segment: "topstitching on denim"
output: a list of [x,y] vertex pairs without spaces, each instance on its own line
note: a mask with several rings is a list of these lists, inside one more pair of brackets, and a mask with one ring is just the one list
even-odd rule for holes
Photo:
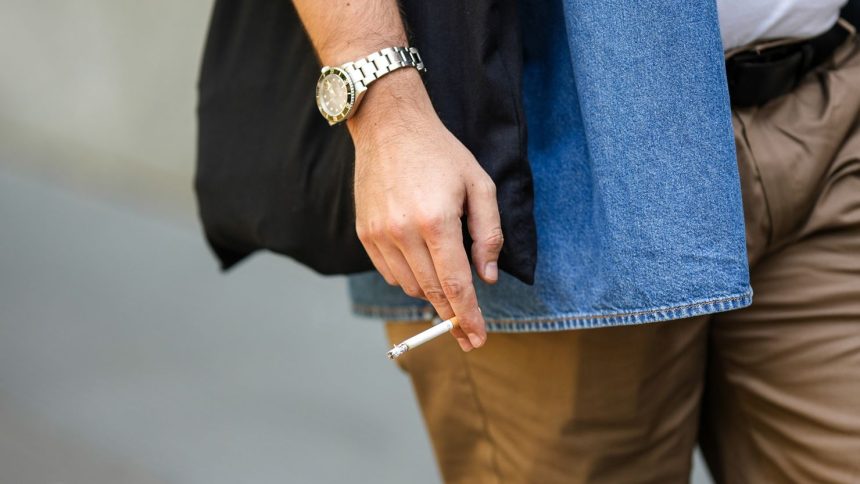
[[[485,318],[488,332],[510,333],[523,332],[544,332],[574,329],[581,329],[640,324],[692,317],[737,309],[750,305],[752,301],[752,290],[745,293],[726,297],[671,306],[641,310],[587,314],[564,314],[507,318],[489,317]],[[394,321],[427,321],[438,317],[431,305],[399,306],[380,306],[355,303],[351,307],[357,315]]]

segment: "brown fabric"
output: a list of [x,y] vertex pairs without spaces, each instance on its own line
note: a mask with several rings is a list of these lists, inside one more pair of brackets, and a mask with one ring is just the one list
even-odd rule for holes
[[702,446],[718,482],[771,482],[860,483],[860,57],[855,44],[843,47],[829,70],[809,77],[795,92],[759,109],[747,109],[734,112],[741,166],[745,166],[744,191],[754,196],[745,203],[747,220],[757,220],[748,227],[751,251],[754,304],[746,309],[713,316],[709,336],[709,366],[702,433]]
[[[765,106],[735,111],[734,118],[743,189],[754,302],[750,308],[692,319],[646,325],[549,333],[491,334],[485,347],[464,355],[451,338],[442,338],[402,357],[400,364],[410,374],[444,479],[452,483],[569,483],[687,482],[694,443],[699,440],[717,483],[860,483],[860,56],[856,40],[850,40],[825,67],[808,76],[798,90]],[[423,329],[428,323],[388,323],[389,340],[396,343]]]
[[[661,323],[628,327],[548,333],[492,334],[484,348],[465,355],[451,338],[439,339],[402,357],[403,365],[410,373],[445,482],[455,483],[659,482],[682,482],[690,473],[690,450],[694,446],[704,368],[707,327],[703,317],[677,325]],[[428,323],[394,323],[387,325],[390,341],[398,341],[426,327]]]

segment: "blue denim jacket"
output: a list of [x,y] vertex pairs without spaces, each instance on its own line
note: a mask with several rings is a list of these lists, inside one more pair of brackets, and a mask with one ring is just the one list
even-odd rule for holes
[[[490,331],[541,331],[655,322],[734,309],[751,304],[742,204],[715,0],[520,0],[525,53],[524,97],[529,134],[528,152],[535,182],[535,216],[538,234],[538,262],[534,286],[528,286],[503,273],[495,286],[485,285],[475,276],[478,299]],[[350,289],[355,313],[389,319],[430,319],[434,314],[432,307],[389,286],[376,272],[350,276]]]

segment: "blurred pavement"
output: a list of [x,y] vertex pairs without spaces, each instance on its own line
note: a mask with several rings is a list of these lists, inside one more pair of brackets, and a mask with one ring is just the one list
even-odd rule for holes
[[260,255],[226,277],[219,274],[196,230],[180,228],[29,179],[0,172],[0,484],[142,483],[439,482],[407,378],[383,355],[387,349],[380,323],[349,317],[343,279],[324,279],[282,258]]

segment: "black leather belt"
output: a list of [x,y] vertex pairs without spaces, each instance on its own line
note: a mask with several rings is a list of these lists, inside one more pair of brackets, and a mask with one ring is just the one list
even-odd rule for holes
[[[828,31],[815,37],[794,43],[756,50],[741,51],[726,60],[726,71],[731,102],[734,107],[761,106],[769,101],[792,91],[808,73],[826,61],[846,39],[850,33],[845,27],[838,23]],[[854,17],[860,0],[851,0],[842,13],[844,18],[854,25],[858,25]]]

